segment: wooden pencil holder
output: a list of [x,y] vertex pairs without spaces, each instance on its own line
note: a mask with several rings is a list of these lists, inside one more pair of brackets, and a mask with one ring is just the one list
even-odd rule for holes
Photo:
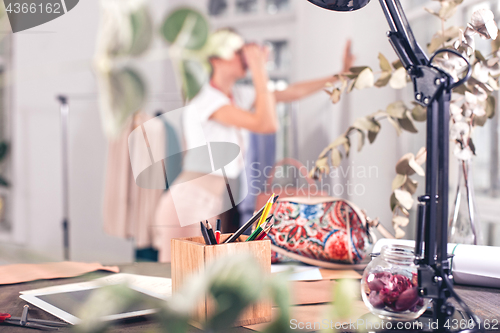
[[[206,245],[202,236],[176,239],[171,239],[171,266],[172,288],[173,293],[179,291],[190,276],[203,272],[210,262],[222,256],[233,255],[248,253],[254,256],[266,274],[271,274],[271,257],[270,240],[244,242],[248,236],[242,235],[235,241],[227,244],[211,245]],[[261,300],[245,309],[235,322],[233,326],[244,326],[267,322],[271,322],[271,312],[272,302],[269,300]],[[197,324],[202,324],[215,312],[215,302],[206,294],[193,315],[193,321]],[[222,234],[220,238],[222,244],[225,240],[232,234]]]

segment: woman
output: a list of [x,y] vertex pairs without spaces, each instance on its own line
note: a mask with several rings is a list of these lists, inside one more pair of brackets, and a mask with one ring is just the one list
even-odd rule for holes
[[[211,196],[213,201],[195,204],[190,200],[183,200],[173,197],[170,191],[164,194],[157,211],[155,224],[156,246],[159,250],[159,261],[170,261],[170,238],[200,235],[199,224],[182,227],[184,221],[198,222],[188,215],[197,207],[209,207],[214,208],[213,212],[224,212],[241,201],[235,190],[238,178],[244,168],[243,156],[245,155],[245,131],[264,134],[275,133],[278,127],[278,122],[275,108],[276,102],[288,102],[298,100],[323,89],[326,83],[336,81],[331,77],[292,84],[286,90],[270,92],[268,88],[269,78],[266,69],[268,54],[267,49],[256,44],[245,44],[243,38],[231,29],[221,29],[210,35],[208,46],[209,62],[212,70],[209,81],[183,111],[183,125],[186,150],[183,172],[175,182],[185,184],[195,179],[197,183],[187,193],[211,193],[211,195],[199,195],[205,199]],[[223,167],[220,173],[214,172],[214,156],[220,156],[210,149],[210,142],[224,142],[237,145],[241,150],[235,159]],[[353,61],[348,40],[345,50],[343,71],[347,72]],[[253,88],[238,86],[236,82],[244,78],[248,69],[252,78]],[[203,163],[198,148],[207,145],[210,162]],[[215,215],[207,212],[207,218]]]

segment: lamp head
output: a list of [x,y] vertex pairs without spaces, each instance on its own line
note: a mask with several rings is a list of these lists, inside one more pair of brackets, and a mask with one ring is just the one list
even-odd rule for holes
[[307,0],[310,2],[318,6],[329,10],[336,11],[353,11],[362,8],[368,4],[370,0]]

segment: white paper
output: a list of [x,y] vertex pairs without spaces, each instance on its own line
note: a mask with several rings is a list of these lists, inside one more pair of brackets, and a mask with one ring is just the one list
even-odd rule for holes
[[21,294],[26,295],[44,292],[62,292],[74,290],[76,287],[81,288],[125,283],[132,287],[133,287],[155,293],[164,297],[170,297],[172,294],[172,280],[168,278],[155,277],[124,273],[118,273],[86,282],[61,285],[38,289],[19,292]]
[[[500,288],[500,247],[459,244],[448,243],[448,254],[454,253],[454,257],[452,263],[452,271],[455,283],[460,284],[487,287]],[[412,240],[380,239],[375,245],[372,251],[374,253],[380,252],[381,248],[385,245],[404,245],[414,247],[416,243]]]
[[313,266],[299,265],[275,264],[271,265],[271,273],[279,273],[284,272],[290,270],[291,274],[287,277],[289,281],[309,281],[322,280],[322,276],[320,271],[318,267]]

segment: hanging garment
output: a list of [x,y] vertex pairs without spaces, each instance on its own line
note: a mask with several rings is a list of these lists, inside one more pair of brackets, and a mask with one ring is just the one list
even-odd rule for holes
[[[104,194],[103,213],[104,230],[107,234],[121,238],[134,239],[136,247],[141,248],[152,246],[152,226],[154,222],[154,214],[163,189],[142,188],[137,185],[132,171],[129,150],[129,145],[145,144],[141,142],[136,142],[137,138],[131,138],[129,143],[129,135],[137,127],[152,118],[144,113],[137,113],[134,117],[130,117],[129,122],[119,137],[109,140],[108,156]],[[164,150],[165,140],[164,126],[162,130],[156,132],[154,137],[155,145],[161,145]],[[157,177],[152,172],[141,178],[141,182],[149,182],[143,177]],[[147,162],[150,156],[138,156]],[[149,146],[147,139],[145,143]],[[150,182],[155,180],[150,178]]]

